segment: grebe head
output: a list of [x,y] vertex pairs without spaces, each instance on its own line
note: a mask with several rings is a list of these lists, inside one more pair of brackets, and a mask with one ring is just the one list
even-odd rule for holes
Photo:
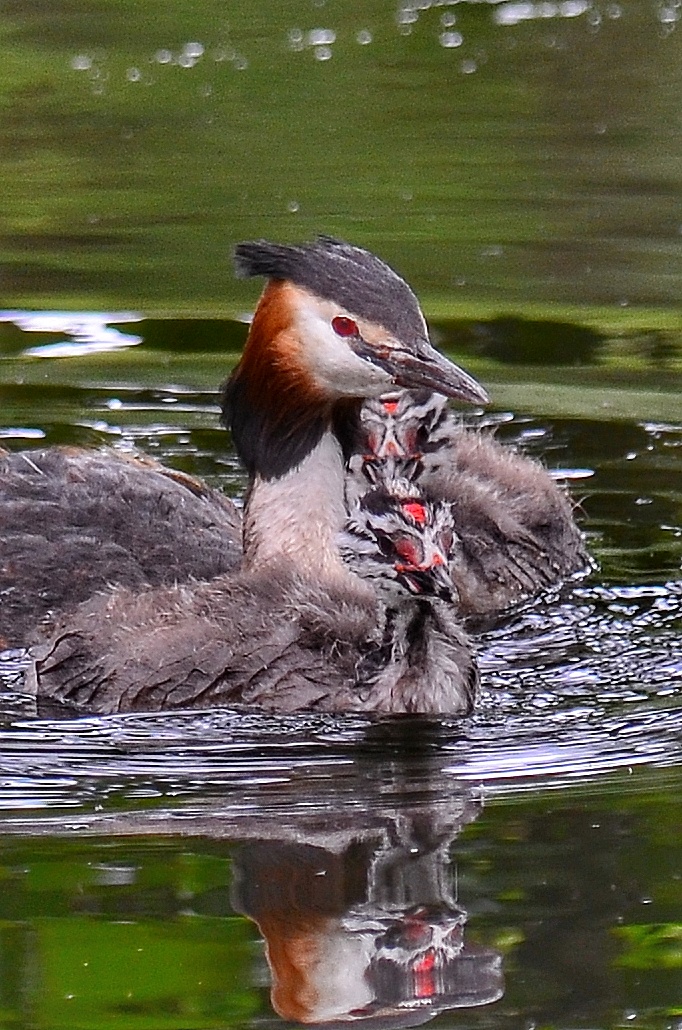
[[393,479],[370,490],[354,505],[339,540],[342,556],[354,572],[366,580],[370,580],[377,591],[390,601],[401,596],[433,596],[450,601],[457,599],[456,589],[450,575],[449,560],[455,537],[452,513],[447,502],[428,502],[413,484],[403,479]]
[[258,241],[239,244],[235,252],[238,275],[267,277],[268,282],[257,307],[242,358],[226,385],[223,397],[223,423],[232,430],[235,446],[250,472],[266,478],[280,477],[302,461],[331,426],[349,454],[356,445],[360,400],[378,396],[398,386],[433,389],[471,403],[486,403],[487,395],[474,379],[437,352],[430,344],[424,318],[413,291],[391,268],[367,251],[325,236],[310,244],[289,245]]
[[298,329],[312,376],[321,389],[333,396],[357,397],[374,396],[395,386],[418,388],[424,386],[469,403],[486,404],[489,396],[475,380],[437,352],[430,343],[426,323],[417,298],[407,283],[385,263],[365,249],[322,235],[315,242],[298,245],[287,245],[260,241],[238,244],[235,253],[237,272],[244,277],[260,276],[294,285],[294,291],[289,296],[291,318]]

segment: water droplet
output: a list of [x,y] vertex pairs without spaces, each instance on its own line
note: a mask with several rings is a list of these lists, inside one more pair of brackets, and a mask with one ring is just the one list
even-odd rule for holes
[[204,55],[204,46],[198,42],[189,42],[185,44],[184,51],[186,54],[195,59],[198,59]]
[[363,45],[367,45],[371,43],[373,39],[372,33],[368,29],[358,31],[356,35],[356,40],[358,44]]
[[173,55],[170,49],[162,48],[157,50],[154,56],[154,60],[158,63],[163,65],[172,63]]
[[82,54],[74,56],[71,60],[71,69],[79,71],[88,71],[92,66],[92,60],[89,56]]
[[290,200],[287,205],[287,210],[291,213],[296,213],[300,210],[300,206],[298,202],[294,200]]
[[476,71],[478,66],[476,61],[472,59],[464,59],[461,64],[461,70],[463,74],[471,74]]
[[336,41],[336,33],[333,29],[316,28],[309,31],[307,35],[307,41],[309,46],[328,46],[332,44]]
[[462,45],[464,40],[462,34],[456,31],[441,32],[439,39],[441,46],[445,48],[456,48]]
[[314,48],[314,55],[317,61],[326,61],[332,58],[332,51],[330,47],[326,46],[319,46]]
[[240,71],[246,70],[248,67],[248,60],[242,55],[237,54],[234,58],[232,63],[235,70]]
[[613,20],[619,19],[621,17],[623,12],[620,4],[614,3],[607,6],[606,11],[607,17]]
[[133,67],[129,67],[126,72],[126,79],[131,82],[140,82],[142,78],[142,74],[139,68]]
[[190,55],[183,51],[177,58],[177,62],[179,66],[188,69],[193,68],[197,61]]
[[446,12],[441,15],[440,22],[443,28],[449,28],[455,25],[457,20],[456,14],[453,12]]
[[212,55],[215,62],[220,63],[226,61],[233,61],[236,55],[233,48],[224,46],[221,46],[216,48]]

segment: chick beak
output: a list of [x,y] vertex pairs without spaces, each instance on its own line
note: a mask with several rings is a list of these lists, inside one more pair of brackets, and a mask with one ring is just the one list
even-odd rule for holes
[[399,576],[410,591],[417,596],[434,596],[442,600],[451,601],[455,600],[455,589],[447,565],[435,564],[427,568],[401,570]]
[[371,346],[359,337],[353,344],[355,352],[361,357],[379,366],[391,375],[396,385],[405,388],[427,388],[452,398],[476,405],[488,404],[491,399],[483,387],[471,376],[439,352],[425,339],[417,340],[410,350],[394,346]]

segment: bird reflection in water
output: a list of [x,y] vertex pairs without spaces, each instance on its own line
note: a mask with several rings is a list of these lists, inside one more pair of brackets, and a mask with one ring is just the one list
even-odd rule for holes
[[[202,1012],[232,1012],[247,994],[255,1006],[260,1000],[251,988],[262,984],[262,965],[244,977],[248,954],[239,947],[252,935],[234,917],[236,910],[257,925],[264,939],[273,1009],[284,1020],[330,1028],[356,1022],[387,1029],[424,1024],[443,1011],[492,1003],[503,995],[502,959],[495,950],[478,944],[455,883],[456,837],[481,814],[482,804],[449,772],[451,732],[434,720],[401,719],[373,723],[351,747],[343,746],[333,762],[327,750],[320,758],[313,747],[293,765],[268,765],[282,772],[254,785],[252,777],[229,778],[186,798],[159,799],[158,805],[73,813],[0,818],[0,835],[33,837],[40,846],[34,856],[37,870],[50,868],[52,857],[71,872],[46,909],[39,873],[19,893],[8,927],[25,942],[12,952],[12,981],[22,985],[16,1011],[54,1005],[64,1018],[53,1025],[71,1025],[73,1000],[99,1026],[110,1011],[144,1014],[149,1020],[169,1011],[198,1012],[197,1021],[182,1026],[204,1026]],[[249,766],[255,748],[274,744],[259,720],[241,733]],[[188,891],[186,866],[209,858],[221,872]],[[141,724],[122,721],[116,728],[116,747],[136,747]],[[473,869],[468,890],[477,909],[487,889],[483,878]],[[108,968],[114,945],[119,956],[115,974],[103,982],[93,971]],[[168,974],[169,954],[174,955],[182,975]],[[258,1025],[276,1030],[268,1016],[259,1012]],[[8,864],[9,877],[18,860],[10,847]],[[65,838],[53,853],[49,838]],[[187,723],[176,728],[186,741]]]
[[382,1028],[420,1025],[444,1010],[488,1004],[503,995],[501,957],[496,951],[465,941],[466,911],[453,896],[449,846],[461,828],[481,811],[476,802],[461,798],[450,803],[450,820],[431,810],[397,810],[389,817],[384,807],[382,825],[335,829],[332,815],[324,828],[297,841],[255,841],[242,845],[235,856],[233,906],[256,922],[266,941],[266,954],[272,978],[271,1002],[281,1017],[307,1024],[332,1024],[360,1020]]

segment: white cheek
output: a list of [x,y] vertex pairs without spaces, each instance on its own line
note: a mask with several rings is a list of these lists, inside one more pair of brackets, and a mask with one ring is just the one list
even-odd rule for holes
[[322,388],[327,392],[341,397],[378,396],[393,384],[393,378],[386,372],[355,354],[345,339],[334,332],[329,320],[310,307],[301,307],[297,313],[297,327],[307,367]]

